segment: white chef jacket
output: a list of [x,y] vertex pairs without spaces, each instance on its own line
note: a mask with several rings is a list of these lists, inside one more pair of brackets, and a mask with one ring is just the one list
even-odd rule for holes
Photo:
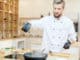
[[68,41],[66,40],[76,40],[76,35],[73,23],[70,19],[65,16],[61,16],[59,20],[58,20],[52,16],[48,16],[44,17],[42,19],[38,20],[34,20],[30,21],[30,22],[32,26],[32,27],[36,27],[44,29],[43,30],[43,34],[42,47],[42,51],[43,49],[45,53],[48,53],[49,51],[56,52],[61,52],[63,49],[64,44]]

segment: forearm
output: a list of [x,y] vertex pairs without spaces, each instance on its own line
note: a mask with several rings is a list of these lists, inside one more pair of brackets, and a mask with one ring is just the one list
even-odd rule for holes
[[27,21],[26,24],[23,25],[22,29],[24,32],[28,32],[31,28],[42,28],[43,26],[42,25],[42,21],[40,20],[29,20],[31,21]]
[[30,20],[32,21],[28,21],[31,25],[31,27],[36,28],[42,28],[43,26],[41,25],[43,25],[41,20]]

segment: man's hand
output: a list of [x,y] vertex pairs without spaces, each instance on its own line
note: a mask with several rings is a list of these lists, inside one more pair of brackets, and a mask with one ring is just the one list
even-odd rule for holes
[[27,32],[28,32],[31,27],[31,24],[27,22],[22,28],[22,31]]
[[69,49],[71,45],[71,42],[69,40],[64,44],[63,48],[65,49]]

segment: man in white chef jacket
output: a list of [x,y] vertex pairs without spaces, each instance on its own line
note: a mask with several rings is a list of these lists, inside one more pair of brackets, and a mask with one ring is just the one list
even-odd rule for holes
[[44,51],[44,53],[49,53],[50,51],[53,52],[59,52],[63,51],[64,47],[63,49],[64,44],[67,42],[68,39],[71,43],[74,43],[76,40],[76,35],[73,23],[69,18],[63,15],[63,11],[65,6],[65,2],[62,0],[54,0],[53,5],[53,10],[54,8],[53,12],[53,16],[49,16],[43,17],[43,18],[39,20],[33,20],[28,22],[31,24],[31,27],[37,27],[43,29],[43,34],[42,47],[42,51]]

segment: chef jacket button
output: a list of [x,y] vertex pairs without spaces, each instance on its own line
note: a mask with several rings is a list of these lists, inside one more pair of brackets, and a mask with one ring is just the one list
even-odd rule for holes
[[53,44],[50,45],[53,46]]
[[54,37],[55,36],[51,37],[54,38]]
[[55,28],[52,29],[55,30]]
[[59,22],[62,23],[64,22]]
[[51,45],[53,45],[52,43]]
[[57,37],[60,39],[62,37]]
[[58,47],[60,46],[58,45],[57,45]]

